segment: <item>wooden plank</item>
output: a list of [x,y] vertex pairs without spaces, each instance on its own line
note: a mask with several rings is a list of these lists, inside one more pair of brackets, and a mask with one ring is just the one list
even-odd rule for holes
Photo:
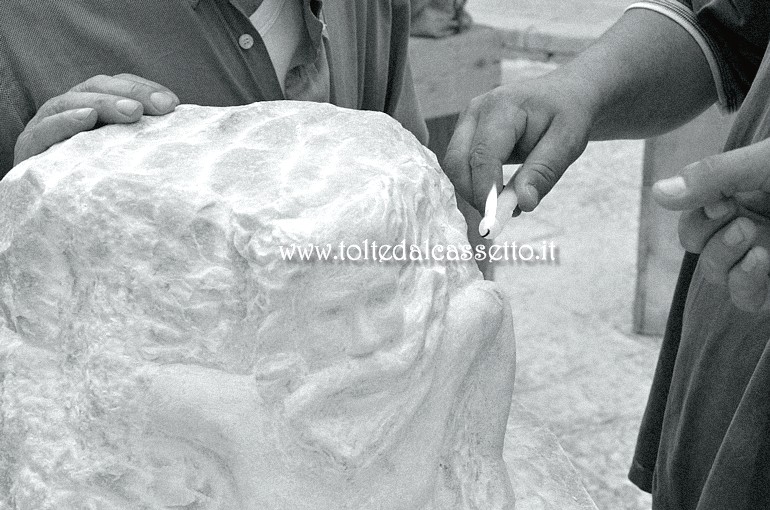
[[732,116],[723,115],[716,107],[712,107],[699,117],[675,131],[646,141],[643,169],[643,181],[641,193],[640,222],[637,267],[637,282],[634,306],[634,329],[637,333],[653,335],[663,334],[684,251],[679,244],[678,233],[679,213],[668,211],[657,205],[651,196],[651,186],[658,180],[675,175],[686,165],[721,151],[732,123]]
[[500,56],[502,48],[501,38],[497,31],[488,27],[476,25],[469,30],[460,34],[442,39],[412,38],[410,42],[410,56],[415,86],[423,114],[426,119],[449,116],[461,112],[473,98],[494,88],[501,84]]

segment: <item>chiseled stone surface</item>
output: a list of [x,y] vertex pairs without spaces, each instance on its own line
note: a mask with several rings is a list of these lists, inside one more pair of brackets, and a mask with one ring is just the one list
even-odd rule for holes
[[83,133],[16,167],[0,184],[0,508],[23,510],[72,509],[513,509],[512,489],[501,455],[513,383],[515,356],[509,304],[494,284],[482,281],[474,264],[287,262],[279,250],[292,245],[351,243],[465,245],[465,224],[455,205],[453,190],[432,155],[394,121],[381,113],[347,111],[328,105],[282,102],[227,108],[181,107],[173,114]]
[[525,408],[514,398],[509,421],[504,453],[512,482],[516,488],[516,496],[517,510],[597,510],[597,507],[587,492],[580,475],[571,462],[554,433],[548,428],[544,422]]

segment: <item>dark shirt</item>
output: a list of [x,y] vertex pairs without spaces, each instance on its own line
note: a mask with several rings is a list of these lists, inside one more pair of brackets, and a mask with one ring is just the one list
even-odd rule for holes
[[717,52],[717,58],[725,63],[726,72],[723,78],[729,88],[733,89],[739,103],[744,99],[755,78],[767,46],[770,27],[770,9],[766,1],[756,0],[679,0],[693,10],[699,26],[708,34]]
[[[754,510],[770,508],[770,312],[753,314],[741,311],[732,304],[726,287],[706,282],[696,255],[687,253],[680,274],[629,478],[642,489],[652,493],[654,510]],[[770,3],[757,0],[694,0],[691,5],[701,27],[705,29],[727,66],[726,84],[742,102],[725,149],[730,150],[770,138]]]
[[[44,102],[95,75],[135,74],[164,85],[177,94],[183,103],[217,106],[248,104],[256,101],[285,99],[264,44],[247,16],[258,2],[215,0],[137,0],[129,2],[109,0],[10,0],[0,2],[0,177],[11,168],[16,138]],[[417,104],[408,63],[409,0],[336,0],[323,5],[322,16],[328,37],[324,37],[320,1],[305,0],[305,19],[312,44],[296,63],[300,65],[287,76],[287,96],[302,99],[319,93],[302,89],[318,81],[308,80],[304,73],[323,72],[322,66],[328,66],[330,102],[346,108],[382,111],[396,118],[424,143],[428,133]],[[238,40],[248,34],[255,43],[244,49]]]

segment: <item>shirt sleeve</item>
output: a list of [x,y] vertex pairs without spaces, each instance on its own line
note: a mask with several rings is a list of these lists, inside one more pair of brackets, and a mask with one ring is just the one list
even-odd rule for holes
[[667,16],[688,31],[702,49],[711,69],[717,89],[720,106],[731,111],[737,109],[745,97],[755,77],[767,46],[770,33],[770,12],[763,1],[755,0],[644,0],[630,5],[628,9],[643,8],[655,11]]

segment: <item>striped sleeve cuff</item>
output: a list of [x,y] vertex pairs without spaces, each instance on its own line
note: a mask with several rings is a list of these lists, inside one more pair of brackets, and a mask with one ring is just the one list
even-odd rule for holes
[[686,6],[675,0],[644,0],[629,5],[626,10],[641,8],[654,11],[666,16],[684,28],[699,45],[709,65],[717,91],[719,104],[724,109],[731,111],[736,110],[740,105],[740,98],[735,88],[730,86],[727,81],[731,75],[728,66],[718,47],[707,33],[698,24],[695,14]]

